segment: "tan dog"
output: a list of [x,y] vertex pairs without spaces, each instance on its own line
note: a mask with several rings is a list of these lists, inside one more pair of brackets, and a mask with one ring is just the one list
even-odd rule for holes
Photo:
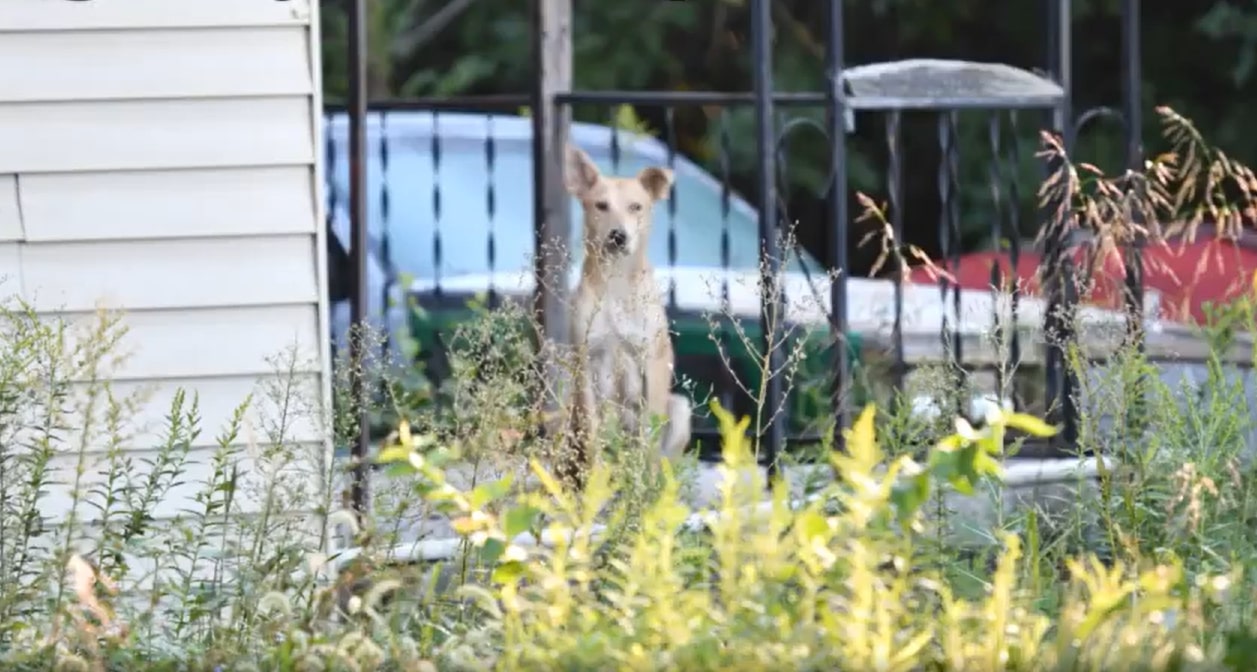
[[617,420],[624,431],[637,436],[650,429],[652,418],[664,419],[660,453],[676,460],[690,439],[691,404],[684,396],[671,394],[674,358],[665,309],[647,255],[654,203],[667,198],[673,181],[672,171],[657,167],[644,168],[636,177],[604,176],[581,149],[568,148],[565,169],[566,188],[583,206],[584,257],[580,279],[574,298],[570,336],[577,360],[572,416],[572,453],[561,471],[577,487],[583,482],[583,470],[590,464],[589,443],[607,420]]

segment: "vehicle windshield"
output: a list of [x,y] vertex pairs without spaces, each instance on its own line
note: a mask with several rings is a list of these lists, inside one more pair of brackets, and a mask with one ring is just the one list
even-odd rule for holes
[[[531,268],[533,244],[533,191],[531,145],[519,140],[497,141],[491,169],[483,141],[459,138],[441,139],[439,165],[434,159],[430,139],[389,138],[387,167],[382,161],[379,140],[368,142],[368,225],[373,239],[387,232],[388,256],[395,271],[428,281],[494,272],[521,273]],[[730,241],[729,269],[753,273],[759,266],[758,224],[754,209],[736,207],[733,194],[727,218],[723,215],[721,188],[716,180],[705,181],[696,173],[702,169],[677,158],[676,202],[661,201],[656,207],[648,255],[656,268],[669,268],[668,231],[676,230],[676,267],[722,269],[721,238],[726,225]],[[637,155],[625,155],[614,169],[608,148],[588,147],[587,151],[604,172],[631,176],[648,164]],[[338,139],[331,197],[343,208],[349,192],[345,142]],[[573,255],[579,257],[580,207],[572,199]],[[809,273],[821,274],[820,264],[803,251]],[[789,254],[788,270],[801,271],[798,254]],[[387,183],[387,213],[383,187]]]

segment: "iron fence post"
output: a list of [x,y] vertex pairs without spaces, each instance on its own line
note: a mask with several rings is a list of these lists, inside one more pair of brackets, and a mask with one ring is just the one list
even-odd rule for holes
[[[1074,305],[1076,301],[1075,282],[1067,232],[1071,203],[1066,202],[1041,204],[1041,226],[1049,227],[1043,258],[1046,270],[1053,277],[1047,282],[1048,298],[1044,319],[1046,396],[1049,406],[1049,420],[1062,426],[1061,439],[1063,452],[1073,451],[1077,443],[1077,419],[1075,374],[1067,358],[1069,345],[1075,341],[1073,330]],[[1052,129],[1059,134],[1066,153],[1072,150],[1074,142],[1072,114],[1072,13],[1070,0],[1047,0],[1049,33],[1049,74],[1060,86],[1064,95],[1052,113]],[[1062,168],[1060,161],[1051,161],[1047,167],[1049,175]]]
[[[887,178],[888,188],[888,201],[893,245],[902,246],[904,223],[903,172],[902,155],[903,151],[902,112],[897,109],[888,112],[886,116],[886,142],[888,154]],[[900,396],[904,391],[907,371],[904,340],[903,313],[905,296],[903,282],[903,275],[906,269],[902,262],[900,253],[897,249],[891,260],[895,274],[893,279],[894,299],[894,314],[892,328],[892,345],[895,360],[893,365],[892,380],[896,394],[893,402],[897,404],[901,401]]]
[[348,341],[351,366],[351,390],[358,430],[355,443],[351,451],[353,467],[350,501],[358,516],[364,516],[368,507],[368,474],[366,463],[370,443],[368,407],[363,367],[368,308],[369,304],[367,266],[368,233],[365,165],[367,97],[366,55],[367,41],[366,0],[351,0],[348,6],[348,35],[347,46],[349,67],[348,130],[349,207],[351,250],[353,262],[353,292],[351,298],[351,326]]
[[756,141],[758,162],[757,181],[759,197],[759,231],[761,248],[760,279],[761,304],[760,317],[766,369],[762,373],[766,378],[763,385],[764,398],[759,400],[760,446],[767,458],[769,479],[775,477],[777,457],[783,441],[784,425],[781,408],[783,356],[780,335],[785,314],[780,288],[780,259],[778,234],[775,153],[776,138],[773,93],[773,64],[771,44],[772,23],[771,0],[752,0],[752,57],[754,61],[754,78]]
[[[1142,121],[1142,86],[1140,20],[1140,0],[1122,0],[1122,33],[1123,53],[1122,64],[1123,114],[1125,121],[1127,188],[1137,192],[1133,195],[1135,203],[1130,212],[1133,236],[1126,251],[1125,266],[1125,285],[1128,345],[1133,345],[1141,355],[1145,350],[1144,315],[1143,243],[1145,238],[1143,233],[1142,184],[1135,176],[1143,170]],[[1127,414],[1127,426],[1140,424],[1143,411],[1142,384],[1135,380],[1123,393]]]
[[847,424],[846,395],[850,392],[849,351],[847,342],[848,322],[847,297],[848,245],[847,153],[846,149],[846,110],[843,83],[844,56],[843,51],[844,22],[843,11],[843,0],[829,0],[827,16],[826,67],[829,81],[826,92],[828,131],[831,144],[831,176],[828,188],[830,199],[830,222],[832,263],[834,272],[830,284],[830,309],[832,314],[834,334],[832,399],[834,406],[834,448],[843,448],[843,430]]

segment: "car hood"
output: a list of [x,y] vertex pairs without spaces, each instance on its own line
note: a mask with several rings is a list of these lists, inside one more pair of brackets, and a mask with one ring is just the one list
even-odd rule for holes
[[[684,313],[725,314],[741,319],[754,319],[760,314],[759,272],[687,267],[656,268],[656,283],[666,299],[674,291],[676,309]],[[950,293],[944,302],[937,286],[911,283],[903,283],[902,328],[905,334],[939,334],[944,316],[964,334],[987,335],[994,329],[996,311],[1006,320],[1011,314],[1011,295],[981,290],[961,290],[960,320],[956,320]],[[893,327],[895,315],[895,282],[885,279],[851,278],[847,279],[848,321],[852,332],[887,335]],[[781,279],[786,299],[786,322],[794,325],[824,327],[828,326],[830,277],[813,275],[810,279],[801,272],[784,272]],[[530,296],[535,285],[533,273],[524,271],[502,272],[459,275],[441,279],[440,289],[446,293],[476,295],[492,289],[502,296]],[[1039,330],[1042,325],[1047,303],[1039,297],[1020,296],[1016,321],[1022,330]],[[1082,326],[1123,328],[1125,317],[1120,311],[1084,305],[1077,310]],[[1160,330],[1157,314],[1160,294],[1148,291],[1145,302],[1146,328],[1152,331]],[[437,286],[430,280],[417,280],[410,285],[411,293],[431,293]],[[574,268],[569,277],[569,286],[574,288],[579,280],[579,270]],[[727,286],[728,296],[725,304],[723,288]]]

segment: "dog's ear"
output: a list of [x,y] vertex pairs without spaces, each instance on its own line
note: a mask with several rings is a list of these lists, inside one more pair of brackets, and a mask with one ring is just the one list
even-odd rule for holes
[[649,167],[644,169],[638,174],[637,179],[655,201],[662,200],[668,197],[674,178],[673,173],[670,169],[657,167]]
[[579,198],[589,191],[599,181],[600,173],[597,167],[584,151],[574,146],[567,146],[564,175],[565,185],[570,194]]

